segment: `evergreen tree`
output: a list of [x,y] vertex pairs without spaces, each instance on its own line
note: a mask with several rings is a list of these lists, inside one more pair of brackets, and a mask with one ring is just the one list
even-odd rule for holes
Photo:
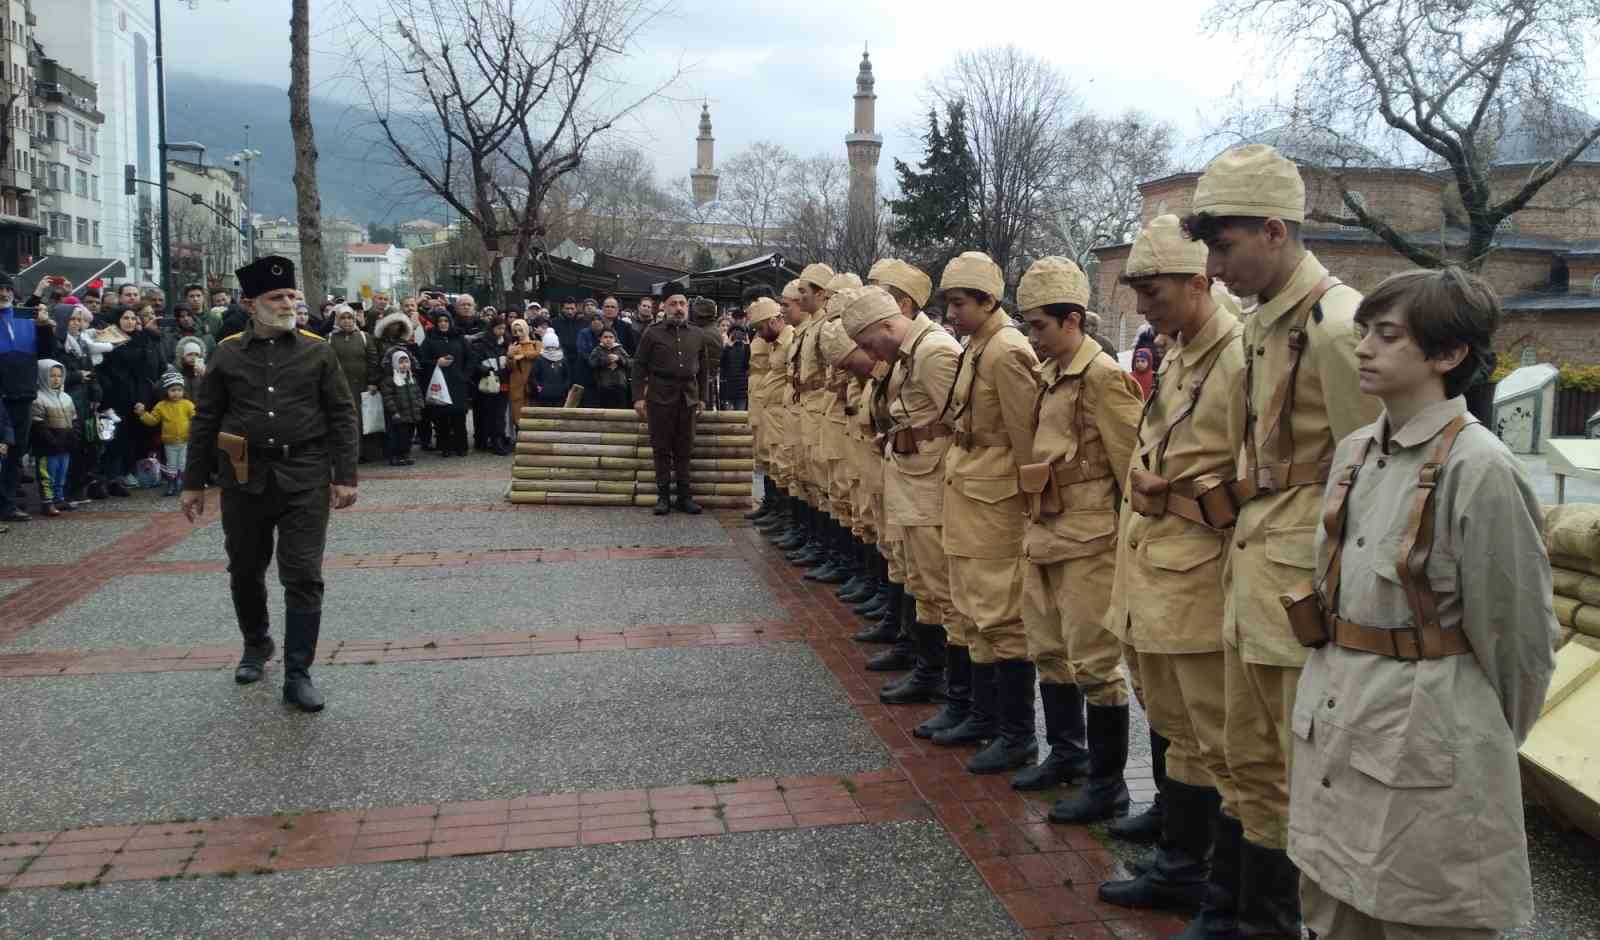
[[975,245],[976,231],[972,209],[978,171],[967,138],[964,103],[956,99],[946,104],[944,127],[941,131],[937,110],[929,110],[928,131],[924,137],[925,155],[916,170],[897,158],[894,168],[899,179],[900,198],[888,201],[895,218],[891,233],[892,242],[912,261],[936,279],[947,260]]

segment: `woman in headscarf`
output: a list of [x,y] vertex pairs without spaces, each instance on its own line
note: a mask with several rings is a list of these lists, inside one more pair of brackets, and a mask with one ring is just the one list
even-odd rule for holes
[[[110,344],[99,344],[89,327],[93,315],[80,304],[69,317],[61,345],[61,361],[65,371],[65,390],[73,400],[77,416],[76,446],[72,453],[68,471],[68,489],[70,500],[79,501],[89,495],[92,474],[98,462],[98,437],[93,432],[92,419],[99,406],[101,394],[94,370],[95,359],[111,348]],[[103,496],[103,491],[96,487],[96,492]],[[103,347],[96,353],[96,346]]]
[[380,350],[379,342],[360,329],[360,317],[348,304],[339,304],[333,310],[334,330],[329,339],[356,405],[357,423],[361,442],[358,462],[362,463],[381,458],[383,450],[382,428],[375,428],[370,431],[362,426],[360,401],[364,393],[376,393],[380,374],[379,356]]
[[1132,355],[1131,375],[1140,388],[1142,399],[1148,400],[1152,390],[1154,381],[1153,358],[1153,351],[1151,347],[1143,346],[1136,348]]
[[470,357],[466,341],[454,329],[452,316],[441,310],[434,317],[435,329],[423,340],[419,353],[421,382],[425,389],[430,386],[436,367],[442,374],[450,400],[449,404],[429,404],[426,411],[432,418],[441,457],[466,456],[468,451],[465,423],[471,400],[468,376]]
[[115,325],[101,330],[98,339],[111,344],[97,372],[102,391],[102,406],[114,410],[119,420],[114,437],[103,449],[102,466],[109,490],[113,496],[128,496],[128,486],[136,486],[132,471],[144,428],[134,417],[133,406],[152,402],[162,371],[159,329],[152,331],[153,313],[142,326],[139,315],[133,308],[123,308]]
[[528,395],[540,405],[548,407],[560,407],[564,403],[571,385],[571,380],[559,338],[552,328],[543,335],[543,348],[538,359],[534,362],[528,385]]
[[510,415],[513,430],[528,399],[528,382],[535,362],[543,348],[542,343],[532,339],[529,325],[525,320],[513,319],[510,323],[511,341],[507,349],[507,379]]
[[498,455],[506,456],[512,453],[507,427],[508,394],[506,389],[508,341],[504,322],[497,317],[484,319],[485,329],[472,344],[473,372],[477,391],[474,417],[475,431],[482,443],[482,448]]

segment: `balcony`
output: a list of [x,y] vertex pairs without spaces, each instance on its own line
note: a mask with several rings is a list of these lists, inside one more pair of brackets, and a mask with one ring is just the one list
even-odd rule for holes
[[8,167],[0,167],[0,187],[11,188],[22,190],[33,190],[33,185],[32,175],[24,170]]

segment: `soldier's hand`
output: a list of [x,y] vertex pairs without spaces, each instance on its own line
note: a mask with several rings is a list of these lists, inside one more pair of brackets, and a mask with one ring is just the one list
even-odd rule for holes
[[206,499],[204,490],[186,490],[181,493],[180,500],[181,509],[189,522],[195,523],[204,515]]
[[644,420],[646,417],[646,410],[644,401],[640,400],[633,403],[633,409],[636,415],[640,420]]
[[357,486],[334,484],[332,488],[332,501],[334,510],[347,508],[355,504],[357,500]]

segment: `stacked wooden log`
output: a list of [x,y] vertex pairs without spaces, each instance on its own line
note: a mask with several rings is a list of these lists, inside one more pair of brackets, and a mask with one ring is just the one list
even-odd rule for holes
[[[521,504],[651,506],[657,501],[655,473],[647,426],[630,410],[559,408],[524,408],[519,417],[509,501]],[[691,491],[696,501],[708,508],[749,508],[752,500],[754,442],[746,411],[705,412],[698,418],[691,460]]]

